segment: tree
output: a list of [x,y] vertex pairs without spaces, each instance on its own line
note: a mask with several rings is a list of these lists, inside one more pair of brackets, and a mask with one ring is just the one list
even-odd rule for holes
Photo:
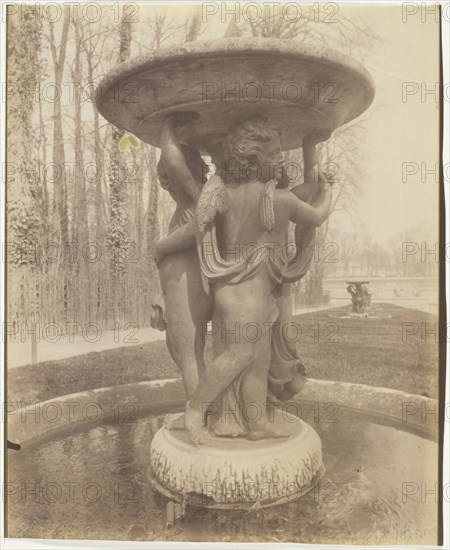
[[[111,124],[112,138],[110,149],[110,167],[109,172],[110,194],[110,218],[107,238],[110,258],[110,271],[113,276],[122,275],[126,270],[126,259],[129,248],[128,206],[127,202],[128,194],[126,176],[127,164],[129,157],[128,151],[121,152],[120,143],[126,132],[112,125]],[[123,11],[119,29],[120,39],[119,56],[118,63],[122,62],[130,58],[131,32],[131,23],[125,11]]]
[[[6,157],[6,217],[8,224],[7,273],[8,271],[7,314],[7,322],[14,323],[17,331],[22,331],[25,327],[35,330],[35,323],[39,320],[41,312],[40,293],[40,273],[42,265],[39,254],[45,228],[45,192],[41,183],[38,159],[34,147],[34,138],[33,117],[36,104],[40,99],[41,62],[42,28],[40,20],[36,13],[37,7],[30,7],[25,11],[15,15],[8,14],[7,24],[8,38],[8,50],[7,81],[9,86],[6,105],[7,122],[6,127],[7,136]],[[32,361],[37,357],[33,350]]]
[[38,250],[40,244],[43,226],[43,213],[45,205],[45,194],[42,187],[34,147],[33,114],[37,96],[40,101],[40,90],[39,86],[41,70],[40,56],[42,27],[35,12],[36,8],[31,8],[19,16],[8,16],[8,81],[14,86],[13,93],[9,94],[6,106],[7,118],[7,159],[9,168],[7,170],[7,212],[11,240],[22,248],[22,252],[15,246],[16,251],[9,259],[16,265],[30,265],[34,270],[39,265],[33,252]]
[[[94,198],[95,240],[99,245],[104,243],[106,230],[106,217],[104,209],[105,198],[102,188],[102,184],[104,180],[104,157],[105,143],[102,147],[102,141],[100,129],[100,115],[93,101],[92,106],[94,119],[93,130],[94,163],[96,167]],[[90,85],[94,86],[99,66],[103,58],[103,53],[106,42],[107,34],[106,29],[98,28],[95,33],[92,24],[88,23],[81,42],[84,54],[84,59],[87,69],[87,80]]]
[[[67,196],[67,186],[65,168],[64,131],[63,133],[61,103],[60,99],[53,102],[53,120],[54,124],[53,143],[53,164],[56,168],[58,177],[54,177],[55,185],[55,197],[58,215],[59,215],[60,243],[63,245],[69,242],[69,226]],[[56,93],[62,90],[62,83],[66,52],[69,28],[69,9],[64,9],[63,24],[59,46],[56,45],[55,33],[54,29],[55,25],[53,21],[49,21],[49,42],[53,61],[54,71],[54,82]]]

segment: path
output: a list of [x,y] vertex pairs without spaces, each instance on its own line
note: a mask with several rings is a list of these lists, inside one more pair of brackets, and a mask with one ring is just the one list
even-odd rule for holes
[[[37,362],[61,359],[79,355],[127,346],[143,344],[159,340],[165,340],[165,333],[149,327],[140,327],[140,328],[116,331],[110,330],[104,330],[100,334],[72,335],[69,339],[68,335],[61,336],[57,341],[52,341],[51,337],[40,337],[36,345]],[[32,355],[31,335],[27,337],[24,342],[18,341],[9,342],[7,346],[8,350],[7,363],[8,369],[30,364]]]
[[[110,330],[102,331],[101,335],[91,334],[82,335],[62,336],[55,341],[50,337],[46,338],[40,337],[36,345],[36,363],[66,358],[84,354],[118,348],[125,346],[144,344],[149,342],[165,340],[165,333],[149,327],[140,327],[140,328],[116,331]],[[24,342],[18,341],[12,341],[8,343],[7,368],[15,368],[32,363],[32,351],[31,338],[29,335]],[[438,313],[437,307],[425,300],[392,299],[376,299],[372,303],[387,302],[407,308],[416,309],[430,313]],[[348,298],[330,299],[330,303],[316,306],[297,308],[293,314],[297,315],[309,313],[346,305],[350,305]]]

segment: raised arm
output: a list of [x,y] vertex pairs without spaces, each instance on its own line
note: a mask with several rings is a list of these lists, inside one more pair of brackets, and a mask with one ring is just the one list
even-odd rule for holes
[[319,142],[328,139],[331,135],[328,133],[322,135],[318,133],[312,133],[306,135],[303,140],[302,146],[304,165],[304,180],[305,184],[311,184],[311,185],[319,183],[323,176],[322,174],[316,147]]
[[313,206],[295,197],[292,197],[292,193],[288,192],[291,195],[285,199],[288,203],[289,218],[294,224],[307,225],[317,227],[321,225],[327,218],[329,214],[331,205],[331,188],[329,184],[325,179],[319,183],[318,189],[318,193]]
[[[331,206],[331,187],[327,180],[321,172],[316,146],[318,142],[328,139],[330,136],[330,132],[315,132],[305,136],[302,143],[304,162],[305,184],[293,188],[290,192],[296,196],[297,200],[290,200],[290,220],[296,224],[307,225],[318,227],[326,220],[329,214]],[[312,204],[308,204],[304,201],[309,199],[313,197]]]
[[188,198],[196,204],[201,191],[200,185],[194,179],[186,163],[178,138],[176,134],[175,127],[182,124],[182,113],[175,113],[166,118],[162,126],[161,133],[161,157],[169,178],[171,185],[177,194],[182,194]]
[[317,192],[318,188],[316,184],[305,183],[296,186],[290,189],[290,192],[296,196],[299,199],[308,203],[313,194]]
[[320,180],[325,179],[322,173],[316,148],[317,142],[324,141],[329,138],[331,134],[328,132],[315,132],[306,135],[303,140],[302,146],[304,166],[304,183],[294,187],[290,190],[298,199],[309,202],[312,196],[317,193]]

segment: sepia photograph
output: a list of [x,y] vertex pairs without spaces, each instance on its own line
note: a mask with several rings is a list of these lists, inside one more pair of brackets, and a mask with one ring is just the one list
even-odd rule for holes
[[446,66],[450,4],[422,2],[153,2],[5,2],[2,7],[2,358],[3,405],[2,542],[6,548],[71,547],[160,548],[199,542],[219,548],[287,544],[293,548],[321,545],[445,547],[449,542],[449,384],[446,378],[446,271],[450,257],[445,205],[450,180],[447,121],[450,90]]

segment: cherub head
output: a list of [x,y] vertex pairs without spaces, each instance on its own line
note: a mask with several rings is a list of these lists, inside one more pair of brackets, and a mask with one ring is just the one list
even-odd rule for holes
[[280,135],[279,129],[268,121],[263,115],[255,114],[236,125],[228,132],[224,144],[224,157],[226,162],[228,177],[231,173],[236,181],[256,181],[266,182],[272,179],[279,179],[281,175],[281,165],[283,158],[281,150]]

